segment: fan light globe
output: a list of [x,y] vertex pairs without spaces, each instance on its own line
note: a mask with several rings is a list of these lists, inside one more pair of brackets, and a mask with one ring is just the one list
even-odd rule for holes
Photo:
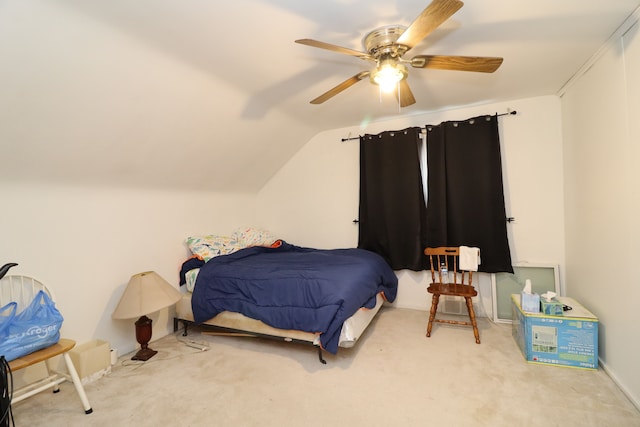
[[393,91],[397,88],[397,84],[407,76],[407,70],[404,65],[396,63],[388,63],[378,66],[371,74],[371,79],[375,84],[379,85],[382,92],[388,93]]

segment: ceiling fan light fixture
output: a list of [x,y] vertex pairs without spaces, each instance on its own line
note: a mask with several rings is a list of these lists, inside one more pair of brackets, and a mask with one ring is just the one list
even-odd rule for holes
[[382,63],[373,70],[370,74],[370,78],[372,82],[380,86],[381,91],[387,93],[394,91],[397,87],[398,83],[406,78],[408,74],[407,68],[402,64],[390,61],[388,62]]
[[410,59],[403,56],[415,47],[460,9],[465,4],[460,0],[433,0],[407,27],[399,25],[390,25],[377,28],[367,34],[363,39],[364,51],[355,50],[311,39],[298,39],[296,43],[324,49],[374,62],[376,66],[370,71],[362,71],[337,85],[311,101],[311,104],[321,104],[369,76],[370,83],[378,85],[382,102],[382,92],[390,92],[395,90],[400,107],[408,107],[416,102],[407,81],[408,74],[407,67],[423,69],[434,69],[492,73],[502,64],[504,58],[496,57],[434,55],[417,55]]

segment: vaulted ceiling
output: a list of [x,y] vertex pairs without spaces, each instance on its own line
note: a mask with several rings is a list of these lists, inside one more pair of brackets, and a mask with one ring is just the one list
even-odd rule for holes
[[202,189],[218,191],[256,191],[311,137],[323,130],[360,125],[369,121],[463,106],[555,94],[640,4],[640,0],[540,0],[534,1],[468,0],[458,12],[411,50],[411,55],[424,54],[504,57],[503,65],[493,74],[410,68],[408,81],[418,102],[400,110],[394,97],[380,97],[377,87],[364,80],[320,105],[311,105],[309,101],[351,76],[371,68],[372,64],[352,56],[293,43],[295,39],[309,38],[361,51],[363,38],[370,30],[389,24],[409,25],[428,4],[430,0],[336,0],[332,1],[258,0],[209,1],[201,0],[0,0],[0,139],[2,148],[0,181],[40,181],[95,185]]

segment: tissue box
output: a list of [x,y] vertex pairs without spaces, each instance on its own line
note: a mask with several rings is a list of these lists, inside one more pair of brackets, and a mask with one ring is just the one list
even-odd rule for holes
[[563,316],[563,304],[554,297],[551,301],[547,301],[543,298],[541,298],[540,303],[540,308],[541,308],[540,312],[547,315],[558,316]]
[[520,303],[519,295],[515,294],[511,296],[513,320],[512,325],[512,334],[527,362],[557,366],[570,367],[592,370],[598,370],[598,318],[573,299],[565,297],[558,297],[558,302],[572,307],[572,310],[565,312],[563,316],[553,316],[540,313],[536,314],[524,312]]
[[522,292],[521,295],[521,306],[523,311],[531,313],[540,313],[540,295],[533,293],[534,294],[529,294]]

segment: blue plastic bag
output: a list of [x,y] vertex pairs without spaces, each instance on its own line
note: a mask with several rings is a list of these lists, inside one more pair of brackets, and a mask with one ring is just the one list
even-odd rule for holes
[[4,355],[7,361],[10,361],[54,344],[60,340],[60,329],[64,319],[49,296],[43,291],[39,291],[29,305],[21,312],[16,314],[17,303],[11,302],[0,309],[0,355]]

